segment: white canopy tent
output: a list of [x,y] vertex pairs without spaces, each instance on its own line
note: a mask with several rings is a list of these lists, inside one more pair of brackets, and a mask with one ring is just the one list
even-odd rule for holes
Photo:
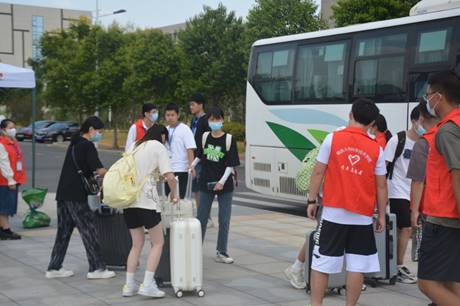
[[[35,123],[36,117],[36,107],[35,74],[33,70],[1,63],[0,64],[0,88],[11,88],[32,89],[32,123]],[[32,187],[35,187],[35,136],[35,124],[32,124]]]

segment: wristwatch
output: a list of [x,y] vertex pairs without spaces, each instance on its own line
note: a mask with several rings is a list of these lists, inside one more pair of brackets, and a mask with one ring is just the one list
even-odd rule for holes
[[317,204],[317,200],[315,199],[316,200],[312,200],[308,199],[307,202],[308,205],[315,204]]

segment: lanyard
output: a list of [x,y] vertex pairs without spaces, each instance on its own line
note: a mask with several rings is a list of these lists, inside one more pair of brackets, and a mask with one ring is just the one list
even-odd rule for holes
[[178,126],[176,126],[176,127],[172,129],[173,128],[168,128],[169,138],[169,143],[170,149],[171,149],[173,137],[176,130]]

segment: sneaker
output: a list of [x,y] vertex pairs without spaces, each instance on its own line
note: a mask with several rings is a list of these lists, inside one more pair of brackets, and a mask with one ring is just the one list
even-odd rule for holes
[[10,230],[12,229],[9,228],[7,229],[0,229],[0,240],[20,240],[22,237],[18,234]]
[[92,272],[88,272],[87,275],[87,279],[106,279],[115,277],[115,272],[104,269],[106,270],[97,270]]
[[285,276],[292,286],[297,289],[305,289],[306,287],[306,282],[304,278],[304,273],[303,269],[296,271],[293,269],[291,265],[287,268],[286,268],[284,272]]
[[158,288],[156,283],[154,282],[152,282],[152,284],[148,286],[144,286],[144,284],[141,284],[138,291],[138,294],[143,296],[157,298],[162,298],[165,296],[165,292],[162,291]]
[[217,252],[216,255],[215,261],[221,263],[230,264],[234,263],[234,259],[232,258],[226,253]]
[[74,272],[70,270],[67,270],[63,268],[59,269],[61,270],[52,270],[46,271],[46,278],[50,279],[55,278],[63,278],[70,277],[74,275]]
[[404,283],[407,284],[415,284],[417,281],[417,277],[411,273],[409,269],[407,267],[403,266],[402,267],[398,267],[398,273],[397,278],[398,282]]
[[207,228],[214,228],[215,226],[215,225],[212,219],[210,218],[209,217],[207,224]]
[[122,292],[122,296],[125,297],[131,297],[137,294],[138,290],[139,290],[139,286],[135,284],[129,284],[131,285],[125,284],[123,287]]

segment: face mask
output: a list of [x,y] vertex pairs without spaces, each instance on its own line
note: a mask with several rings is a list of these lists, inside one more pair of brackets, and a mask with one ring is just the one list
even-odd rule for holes
[[418,135],[421,136],[425,134],[427,132],[425,128],[422,127],[424,126],[418,125],[417,126],[415,130]]
[[12,129],[6,129],[6,133],[9,137],[14,138],[16,135],[16,129],[14,128],[10,128]]
[[368,131],[369,132],[367,132],[369,137],[374,139],[376,136],[370,128]]
[[429,113],[434,117],[437,117],[435,110],[435,107],[438,105],[439,101],[432,107],[431,108],[429,101],[430,103],[430,99],[426,96],[424,96],[424,100],[426,101],[426,108]]
[[150,119],[154,124],[158,119],[159,115],[158,112],[154,112],[156,113],[151,114]]
[[222,129],[223,125],[223,122],[219,121],[220,122],[213,122],[209,121],[208,123],[211,130],[213,131],[217,131],[221,129]]
[[96,133],[92,136],[90,137],[90,141],[95,142],[95,143],[100,142],[102,138],[102,134],[98,131],[96,131]]

